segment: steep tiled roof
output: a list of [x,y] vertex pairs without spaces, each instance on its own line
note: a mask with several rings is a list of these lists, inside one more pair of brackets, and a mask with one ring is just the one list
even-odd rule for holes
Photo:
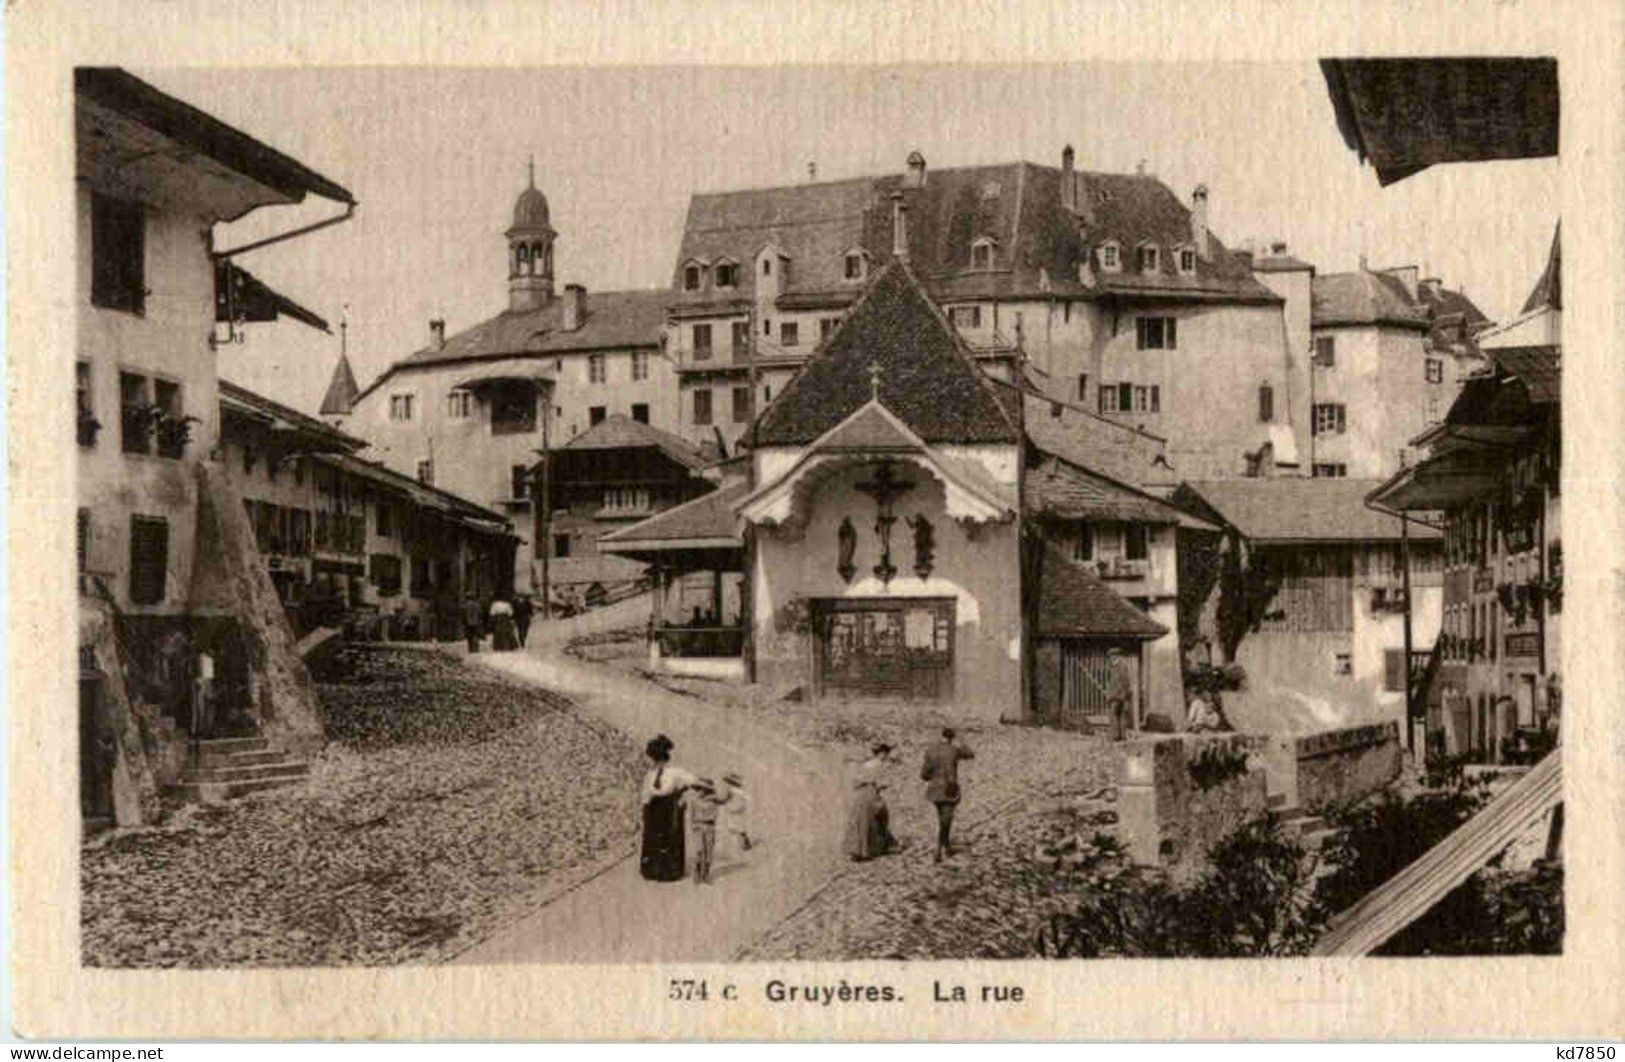
[[700,451],[682,438],[619,414],[615,414],[577,435],[561,448],[576,451],[646,448],[658,449],[673,460],[693,470],[704,468],[710,463]]
[[1412,301],[1402,281],[1396,277],[1363,269],[1354,272],[1319,275],[1313,278],[1311,290],[1311,314],[1313,326],[1386,324],[1421,329],[1429,327],[1426,312]]
[[[911,267],[937,300],[1066,294],[1085,299],[1106,292],[1273,303],[1281,300],[1254,278],[1244,262],[1211,236],[1194,276],[1179,275],[1173,249],[1192,240],[1190,213],[1170,189],[1151,176],[1076,172],[1077,210],[1065,207],[1061,169],[1022,163],[930,170],[922,187],[907,186],[900,173],[824,183],[693,196],[675,267],[671,301],[676,309],[750,299],[758,274],[748,267],[764,247],[776,246],[790,258],[781,298],[787,305],[823,294],[849,298],[857,286],[842,275],[846,251],[863,248],[875,270],[891,259],[893,192],[902,191],[908,210],[908,248]],[[683,267],[692,260],[712,264],[725,257],[741,264],[739,288],[682,291]],[[1117,240],[1124,252],[1122,272],[1100,273],[1090,251],[1108,240]],[[1164,249],[1156,274],[1141,274],[1134,268],[1133,247],[1149,239]],[[993,241],[992,268],[976,271],[971,264],[971,245],[985,236]]]
[[639,523],[604,535],[599,540],[601,548],[612,549],[623,543],[629,548],[634,544],[647,543],[718,542],[724,541],[743,546],[734,505],[749,493],[749,484],[742,481],[727,485],[700,497],[658,513]]
[[1028,469],[1023,480],[1023,511],[1029,515],[1065,520],[1131,521],[1152,524],[1176,524],[1210,530],[1219,529],[1185,513],[1173,505],[1052,456],[1045,456],[1036,467]]
[[1086,637],[1146,640],[1159,638],[1169,632],[1166,628],[1124,600],[1096,576],[1069,560],[1051,543],[1045,543],[1040,563],[1037,635],[1041,637]]
[[218,382],[219,395],[222,400],[235,403],[262,416],[285,422],[288,426],[320,439],[338,449],[349,451],[364,449],[368,444],[365,440],[348,434],[302,412],[222,378]]
[[[1157,462],[1164,449],[1164,440],[1080,409],[1070,404],[1046,399],[1028,392],[1025,396],[1026,409],[1023,424],[1029,440],[1036,449],[1060,458],[1077,467],[1090,469],[1124,483],[1139,486],[1166,478],[1168,469]],[[1015,388],[1000,384],[1000,389],[1015,393]]]
[[1547,262],[1541,276],[1525,302],[1520,312],[1526,314],[1544,307],[1561,310],[1562,304],[1560,228],[1560,224],[1555,231]]
[[1502,370],[1522,381],[1527,389],[1530,401],[1538,404],[1561,401],[1562,380],[1560,349],[1554,346],[1495,348],[1490,354]]
[[[1401,526],[1396,518],[1367,509],[1363,499],[1381,485],[1381,480],[1345,478],[1254,478],[1186,482],[1174,496],[1178,502],[1185,491],[1193,492],[1208,507],[1247,538],[1258,543],[1384,541],[1399,539]],[[1409,532],[1412,539],[1437,539],[1439,532],[1413,525]]]
[[663,289],[586,293],[585,312],[580,327],[566,332],[562,327],[563,299],[555,299],[538,309],[526,311],[506,310],[464,331],[448,337],[443,347],[422,349],[395,363],[361,393],[366,394],[400,370],[440,364],[524,355],[539,356],[606,349],[657,348],[664,323],[669,293]]
[[341,354],[319,408],[320,415],[344,415],[350,412],[360,391],[352,369],[346,355]]
[[886,407],[927,443],[1015,443],[1016,427],[960,337],[925,294],[908,268],[896,261],[883,270],[837,330],[779,396],[763,412],[752,430],[755,446],[804,444],[815,440],[862,407],[874,396],[871,368],[879,370],[878,395]]

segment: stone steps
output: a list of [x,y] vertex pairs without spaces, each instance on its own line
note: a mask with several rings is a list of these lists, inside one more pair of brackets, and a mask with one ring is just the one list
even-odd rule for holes
[[197,743],[195,761],[186,769],[178,783],[170,788],[171,792],[190,802],[215,803],[247,794],[300,785],[310,774],[310,762],[294,757],[284,750],[273,748],[264,737],[203,739]]

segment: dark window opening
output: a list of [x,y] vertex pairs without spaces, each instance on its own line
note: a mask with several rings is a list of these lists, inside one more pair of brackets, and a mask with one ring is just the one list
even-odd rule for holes
[[511,497],[515,500],[526,500],[529,496],[529,487],[530,479],[528,466],[523,464],[513,464],[511,468]]
[[751,417],[751,389],[747,386],[732,388],[732,415],[734,423],[747,423]]
[[631,407],[631,416],[633,421],[638,423],[645,424],[649,424],[649,407],[647,403],[633,403]]
[[607,413],[607,407],[603,406],[593,406],[589,408],[589,426],[595,426],[601,423],[606,419]]
[[794,322],[784,322],[781,326],[781,345],[791,347],[799,345],[799,325]]
[[1125,555],[1128,560],[1145,560],[1148,556],[1148,537],[1146,525],[1141,524],[1128,524],[1125,528]]
[[144,222],[142,209],[139,205],[93,194],[91,248],[93,267],[91,298],[93,305],[138,314],[143,313],[146,293],[144,275]]
[[712,392],[708,389],[698,389],[693,394],[693,417],[695,425],[708,425],[712,423]]
[[163,602],[167,571],[168,523],[163,518],[131,517],[130,546],[130,573],[129,596],[132,603],[138,605],[157,604]]
[[1260,386],[1258,393],[1259,421],[1267,423],[1273,421],[1273,408],[1274,398],[1273,389],[1268,383]]
[[553,556],[556,558],[568,558],[570,555],[570,536],[567,534],[557,534],[553,536]]

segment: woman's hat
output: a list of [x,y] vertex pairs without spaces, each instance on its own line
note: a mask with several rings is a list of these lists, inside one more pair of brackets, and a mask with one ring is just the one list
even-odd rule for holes
[[646,744],[646,753],[651,756],[668,753],[674,748],[674,744],[665,734],[658,734]]
[[956,731],[951,727],[945,727],[942,731],[942,737],[946,740],[952,741],[956,735]]
[[728,773],[723,776],[724,783],[738,787],[743,787],[743,782],[741,776],[736,773]]

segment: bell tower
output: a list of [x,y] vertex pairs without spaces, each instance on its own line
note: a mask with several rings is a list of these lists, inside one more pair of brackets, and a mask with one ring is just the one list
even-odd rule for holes
[[529,184],[516,201],[511,225],[505,234],[508,245],[508,263],[510,310],[517,312],[537,309],[547,304],[554,296],[554,244],[557,234],[550,224],[550,213],[547,199],[535,185],[533,157],[529,167]]

